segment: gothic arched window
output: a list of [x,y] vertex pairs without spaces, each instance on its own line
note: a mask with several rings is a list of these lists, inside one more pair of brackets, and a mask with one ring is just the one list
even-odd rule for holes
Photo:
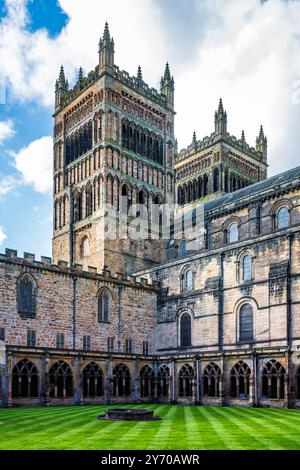
[[57,398],[65,398],[72,397],[73,393],[73,379],[72,372],[70,367],[65,361],[59,361],[53,365],[50,369],[49,373],[50,393],[50,397]]
[[38,372],[36,366],[32,362],[27,359],[23,359],[16,364],[13,369],[12,374],[12,394],[13,398],[34,398],[38,397]]
[[154,371],[148,364],[141,369],[140,374],[141,398],[142,397],[154,397]]
[[85,367],[83,371],[83,396],[87,398],[95,397],[99,397],[103,396],[103,373],[100,367],[96,363],[92,362]]
[[246,281],[251,280],[252,276],[252,260],[250,255],[245,255],[243,258],[242,262],[243,276],[243,281]]
[[92,215],[93,206],[92,205],[92,200],[93,202],[92,195],[92,187],[90,184],[86,189],[86,217],[88,217]]
[[251,371],[248,365],[244,361],[240,361],[235,364],[230,373],[230,396],[234,398],[248,398],[249,396]]
[[213,174],[213,192],[215,192],[219,191],[219,169],[217,168],[215,168]]
[[161,366],[158,372],[158,396],[161,397],[168,397],[169,395],[170,370],[169,369],[166,365],[162,365],[164,366]]
[[107,322],[109,321],[110,307],[110,295],[108,291],[106,290],[102,290],[98,295],[98,322]]
[[205,369],[203,375],[203,392],[204,396],[211,397],[219,397],[219,386],[221,374],[221,370],[220,369],[215,363],[210,363]]
[[113,396],[116,397],[128,397],[130,394],[130,374],[129,370],[127,366],[123,364],[119,364],[114,368],[113,373]]
[[191,315],[187,312],[186,312],[180,316],[180,346],[183,347],[187,347],[191,346]]
[[289,227],[290,223],[290,216],[289,209],[286,207],[282,207],[278,210],[277,215],[277,228],[280,229],[281,229]]
[[33,279],[29,274],[25,273],[19,278],[17,286],[17,304],[18,312],[21,317],[30,318],[34,318],[36,314],[36,287],[35,283]]
[[248,304],[244,304],[241,308],[239,314],[239,340],[242,341],[249,341],[253,340],[253,309],[252,305]]
[[278,361],[274,360],[270,360],[263,368],[262,379],[262,394],[264,398],[271,399],[284,399],[285,394],[284,387],[285,369]]
[[194,371],[192,367],[188,365],[185,365],[180,369],[178,377],[179,383],[179,396],[184,397],[192,397],[193,393],[193,387]]

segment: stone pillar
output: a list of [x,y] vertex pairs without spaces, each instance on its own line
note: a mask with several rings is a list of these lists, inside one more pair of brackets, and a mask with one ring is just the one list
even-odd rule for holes
[[226,380],[227,374],[227,368],[226,363],[224,359],[224,356],[222,356],[221,361],[221,378],[220,382],[219,395],[221,399],[221,404],[223,405],[227,405],[228,401],[228,395],[227,378]]
[[253,375],[253,373],[252,373],[249,380],[249,404],[252,406],[254,406],[255,402],[255,383]]
[[158,402],[158,368],[158,364],[156,361],[153,365],[154,373],[154,394],[153,398],[154,402]]
[[83,404],[82,391],[82,384],[81,363],[81,358],[82,357],[78,356],[74,359],[75,365],[74,390],[74,403],[78,405],[82,405]]
[[201,363],[198,357],[197,356],[195,361],[196,371],[196,404],[200,404],[201,400]]
[[289,376],[288,371],[284,376],[284,403],[285,407],[288,407],[289,405]]
[[140,362],[138,358],[136,358],[134,362],[134,368],[133,387],[133,398],[135,402],[139,402],[140,400],[140,389],[139,385],[140,385],[139,375],[139,371],[140,367],[139,366]]
[[251,375],[249,379],[249,403],[251,406],[255,406],[256,404],[256,390],[258,390],[257,385],[257,376],[256,363],[256,359],[255,352],[252,356],[252,371]]
[[39,360],[40,365],[39,370],[40,370],[39,379],[39,390],[40,404],[43,405],[48,405],[48,385],[47,387],[48,378],[46,372],[48,357],[47,352],[46,352],[40,356],[40,362]]
[[12,406],[12,379],[13,359],[13,353],[9,351],[6,358],[7,360],[7,365],[6,384],[7,406]]
[[170,366],[171,371],[171,375],[170,394],[170,402],[172,403],[176,403],[177,397],[177,367],[176,360],[173,358],[172,357],[171,368]]
[[106,361],[104,375],[104,403],[109,404],[112,402],[113,394],[113,375],[112,356],[110,355],[108,359]]

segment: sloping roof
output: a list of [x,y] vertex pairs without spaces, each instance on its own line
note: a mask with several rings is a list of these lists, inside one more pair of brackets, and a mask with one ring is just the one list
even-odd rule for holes
[[267,190],[282,184],[299,178],[299,184],[300,182],[300,166],[299,166],[282,173],[274,176],[262,181],[243,188],[231,193],[226,194],[215,199],[208,201],[205,205],[205,211],[209,211],[220,208],[225,205],[235,203],[256,195]]

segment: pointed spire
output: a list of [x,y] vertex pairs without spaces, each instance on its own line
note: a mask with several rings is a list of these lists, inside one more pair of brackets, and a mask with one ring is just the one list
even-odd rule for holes
[[264,137],[265,137],[264,134],[263,126],[262,123],[260,127],[258,139],[262,141],[263,141]]
[[58,81],[60,86],[64,88],[66,83],[64,69],[63,65],[61,65]]
[[264,133],[263,127],[261,124],[258,137],[256,139],[256,149],[266,160],[267,158],[267,139]]
[[244,142],[245,142],[245,134],[244,130],[242,130],[241,137],[241,141]]
[[103,35],[104,36],[100,37],[99,44],[99,62],[100,70],[104,68],[104,67],[113,68],[114,64],[114,41],[110,34],[108,23],[107,21],[105,24]]
[[194,146],[195,146],[197,142],[196,134],[195,130],[193,133],[193,137],[192,142]]
[[55,87],[55,108],[57,109],[61,106],[64,101],[66,94],[68,90],[68,83],[65,78],[65,75],[63,66],[61,66],[58,79],[56,80]]
[[165,96],[170,107],[173,108],[174,106],[174,79],[171,75],[169,65],[167,61],[165,68],[164,74],[161,78],[161,83],[160,81],[161,87],[161,94]]
[[222,98],[220,98],[219,102],[218,109],[215,113],[215,133],[218,134],[226,134],[227,132],[227,114],[225,110],[224,110]]
[[165,68],[164,76],[164,80],[169,81],[171,81],[171,76],[168,62],[167,61]]
[[108,22],[106,20],[105,24],[103,36],[103,41],[111,42],[110,41],[110,35]]
[[83,72],[82,67],[80,67],[78,73],[78,82],[82,82],[83,78]]
[[223,104],[222,99],[223,98],[220,98],[219,103],[218,110],[218,114],[223,114],[224,112]]
[[137,74],[137,78],[139,81],[143,81],[142,72],[141,66],[139,64]]

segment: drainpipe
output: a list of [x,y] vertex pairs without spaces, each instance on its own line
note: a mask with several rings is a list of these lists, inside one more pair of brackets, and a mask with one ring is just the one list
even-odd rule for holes
[[224,291],[223,293],[224,285],[224,253],[220,253],[220,269],[219,290],[219,307],[218,316],[219,320],[218,327],[218,335],[219,351],[223,351],[223,332],[224,310]]
[[293,235],[289,233],[288,238],[288,257],[287,278],[287,340],[288,348],[291,348],[292,344],[292,305],[291,284],[291,280],[292,258],[292,245]]
[[72,279],[73,285],[73,290],[72,309],[72,322],[73,340],[73,348],[75,351],[76,347],[76,291],[77,277],[75,276],[74,275]]
[[70,202],[69,224],[69,229],[70,237],[69,241],[70,259],[70,267],[74,267],[74,211],[73,190],[73,183],[70,188],[69,194]]
[[118,352],[122,352],[122,304],[121,297],[123,289],[123,287],[124,286],[120,285],[118,287]]

